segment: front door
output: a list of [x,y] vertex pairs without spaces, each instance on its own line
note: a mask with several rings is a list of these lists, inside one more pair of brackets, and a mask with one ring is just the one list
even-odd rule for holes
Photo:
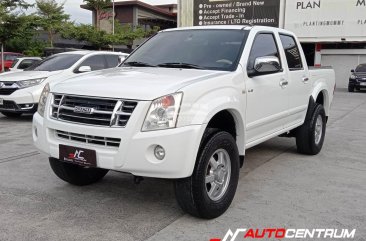
[[[247,98],[246,121],[246,144],[250,147],[252,143],[257,142],[283,129],[288,117],[288,102],[287,75],[285,71],[281,70],[280,72],[252,77],[247,79],[246,86]],[[253,69],[255,60],[259,57],[274,56],[281,59],[275,35],[272,33],[258,33],[254,41],[248,61],[248,70]]]

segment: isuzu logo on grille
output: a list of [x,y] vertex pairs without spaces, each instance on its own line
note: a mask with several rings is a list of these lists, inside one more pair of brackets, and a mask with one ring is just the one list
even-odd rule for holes
[[74,108],[74,112],[76,113],[91,114],[94,112],[94,108],[87,107],[75,106]]

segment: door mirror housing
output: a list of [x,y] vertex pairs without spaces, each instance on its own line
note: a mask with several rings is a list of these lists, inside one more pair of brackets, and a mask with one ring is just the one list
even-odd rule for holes
[[354,73],[356,71],[353,69],[352,68],[351,73]]
[[263,57],[259,57],[255,59],[254,65],[254,69],[250,70],[248,70],[248,74],[250,77],[255,76],[268,74],[275,73],[282,71],[279,58],[274,56],[265,56]]
[[78,73],[82,73],[91,72],[92,70],[90,66],[82,66],[78,68]]

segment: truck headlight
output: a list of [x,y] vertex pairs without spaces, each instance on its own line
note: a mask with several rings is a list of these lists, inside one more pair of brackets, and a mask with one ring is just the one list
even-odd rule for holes
[[154,100],[151,105],[148,112],[143,125],[142,131],[163,130],[161,129],[175,128],[176,126],[178,116],[183,95],[183,93],[175,93],[173,94],[167,95]]
[[20,88],[25,88],[37,85],[42,83],[46,78],[37,78],[39,79],[34,79],[26,80],[18,81],[17,84]]
[[44,117],[45,109],[47,103],[47,99],[50,92],[50,87],[48,83],[47,83],[44,88],[41,94],[38,106],[38,108],[37,112],[43,117]]
[[355,80],[356,78],[356,76],[352,74],[350,77],[350,79]]

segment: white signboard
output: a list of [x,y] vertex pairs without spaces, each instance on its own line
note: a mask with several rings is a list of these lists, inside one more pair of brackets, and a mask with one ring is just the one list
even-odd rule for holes
[[322,41],[366,41],[366,0],[292,0],[286,0],[285,21],[285,29],[292,31],[303,41],[315,42]]

